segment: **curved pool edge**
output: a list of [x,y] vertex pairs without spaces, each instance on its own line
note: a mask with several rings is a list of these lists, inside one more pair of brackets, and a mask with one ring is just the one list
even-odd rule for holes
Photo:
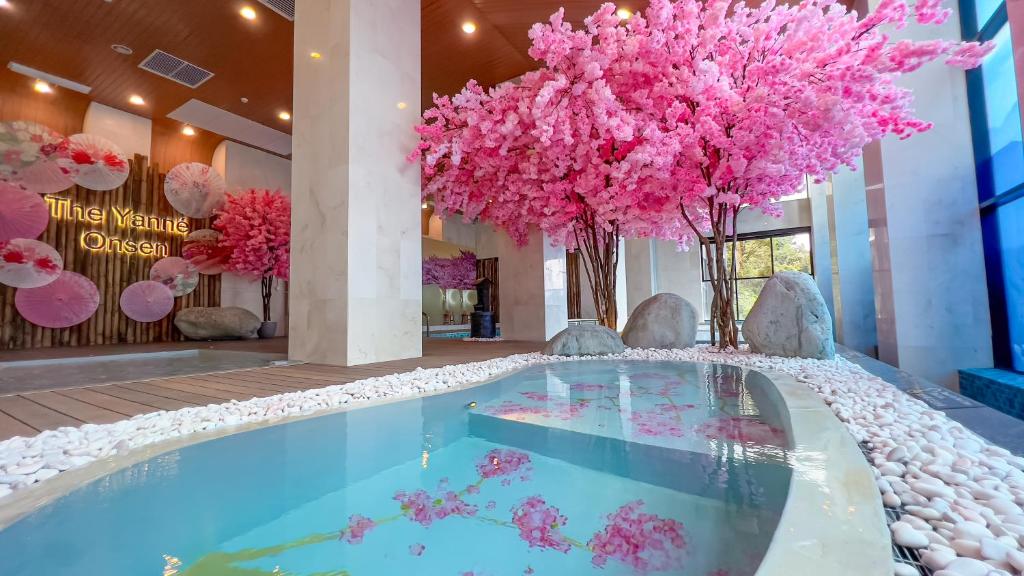
[[783,398],[788,414],[793,447],[788,460],[793,469],[788,497],[771,543],[755,576],[791,576],[795,574],[826,574],[833,576],[892,575],[894,568],[889,534],[884,515],[883,504],[870,467],[853,438],[817,393],[785,373],[741,366],[746,370],[764,375],[770,380]]

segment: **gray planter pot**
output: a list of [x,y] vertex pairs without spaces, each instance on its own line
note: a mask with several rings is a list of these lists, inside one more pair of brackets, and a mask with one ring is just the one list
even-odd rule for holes
[[258,336],[263,339],[270,338],[274,337],[276,335],[278,322],[274,321],[269,321],[267,322],[262,322],[260,327],[258,330]]

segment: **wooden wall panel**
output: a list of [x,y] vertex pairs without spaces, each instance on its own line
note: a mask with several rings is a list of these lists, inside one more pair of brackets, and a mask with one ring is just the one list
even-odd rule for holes
[[[131,162],[130,178],[120,188],[107,192],[93,191],[77,186],[53,196],[83,206],[101,208],[107,216],[102,224],[94,224],[76,219],[51,218],[50,224],[40,240],[55,247],[65,260],[65,269],[83,274],[97,284],[101,297],[100,306],[94,315],[84,323],[66,329],[49,329],[32,325],[20,316],[14,306],[15,288],[0,286],[0,349],[10,349],[124,343],[141,343],[183,340],[183,336],[173,325],[173,315],[183,308],[220,305],[220,276],[200,275],[200,283],[192,293],[176,299],[174,311],[162,320],[151,323],[140,323],[126,317],[119,309],[120,293],[131,283],[149,279],[149,270],[158,257],[114,252],[92,251],[83,247],[82,235],[90,231],[102,232],[105,236],[138,242],[147,241],[166,244],[169,256],[180,256],[184,235],[120,226],[112,208],[126,209],[149,216],[176,218],[182,216],[169,205],[163,193],[163,176],[156,167],[148,167],[146,157],[136,156]],[[209,227],[209,220],[188,219],[191,230]]]
[[198,162],[211,165],[214,152],[219,144],[225,139],[221,136],[198,128],[195,136],[187,136],[181,133],[183,124],[177,121],[169,119],[153,119],[152,124],[152,136],[151,159],[152,165],[166,172],[178,164],[188,162]]
[[40,123],[66,136],[82,132],[86,110],[90,102],[87,96],[73,91],[57,87],[53,94],[41,94],[33,91],[33,79],[14,73],[5,67],[0,70],[0,121],[10,121],[25,120]]

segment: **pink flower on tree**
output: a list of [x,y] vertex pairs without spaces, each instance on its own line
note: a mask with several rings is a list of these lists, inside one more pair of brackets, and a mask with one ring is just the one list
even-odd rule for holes
[[290,200],[280,192],[258,189],[251,189],[237,195],[228,195],[222,209],[217,212],[213,228],[221,233],[219,246],[231,251],[226,266],[227,270],[252,279],[260,279],[262,283],[264,321],[270,321],[270,302],[273,278],[287,280],[289,276],[290,214]]
[[609,558],[625,563],[639,573],[678,570],[682,568],[687,544],[684,528],[681,522],[640,511],[643,505],[643,500],[636,500],[620,507],[616,512],[608,516],[608,523],[602,531],[595,534],[588,543],[588,547],[594,554],[591,562],[598,567],[605,566]]
[[524,540],[529,543],[529,547],[548,548],[563,552],[569,552],[571,546],[558,530],[567,523],[567,518],[559,513],[556,507],[548,505],[542,497],[535,495],[522,500],[516,507],[512,508],[513,517],[512,522],[518,527],[520,536]]
[[435,284],[442,288],[469,289],[475,287],[476,273],[476,256],[472,251],[461,250],[459,256],[450,258],[444,258],[433,256],[423,260],[423,285]]
[[349,526],[341,531],[340,538],[351,544],[358,544],[362,543],[365,534],[376,527],[376,523],[371,519],[358,514],[355,514],[349,517]]
[[532,464],[529,455],[521,451],[510,449],[492,449],[475,466],[481,478],[485,479],[511,476],[515,474],[526,475],[532,470]]

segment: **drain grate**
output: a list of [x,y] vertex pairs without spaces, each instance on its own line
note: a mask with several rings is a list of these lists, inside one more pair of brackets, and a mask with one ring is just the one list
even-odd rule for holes
[[[918,551],[914,549],[904,547],[892,542],[893,557],[896,562],[903,563],[911,565],[917,569],[921,576],[933,576],[934,572],[922,563]],[[886,519],[887,526],[891,526],[895,522],[899,520],[905,512],[900,508],[894,508],[883,506]],[[866,459],[870,462],[870,450],[864,443],[860,443],[859,446]]]

